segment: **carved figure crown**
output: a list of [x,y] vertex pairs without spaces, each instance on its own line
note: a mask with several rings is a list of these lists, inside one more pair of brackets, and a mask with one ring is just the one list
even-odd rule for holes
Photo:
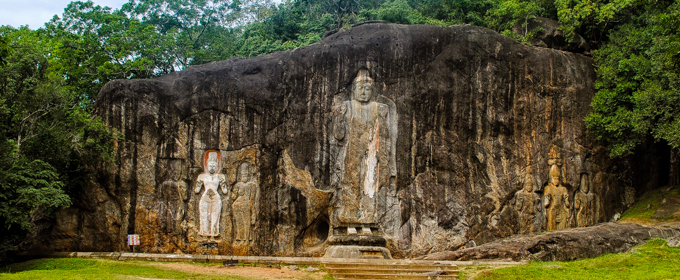
[[208,156],[208,163],[213,162],[218,163],[218,156],[217,152],[210,152]]

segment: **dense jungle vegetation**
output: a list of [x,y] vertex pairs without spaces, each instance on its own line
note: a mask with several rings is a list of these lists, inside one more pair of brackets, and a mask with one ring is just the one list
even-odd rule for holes
[[[92,115],[91,108],[101,87],[110,80],[148,78],[182,70],[189,66],[236,57],[249,57],[303,46],[319,41],[325,33],[366,20],[382,20],[395,23],[448,25],[469,24],[490,28],[526,43],[540,30],[528,30],[529,23],[538,16],[559,21],[567,39],[578,33],[591,46],[598,78],[596,85],[598,92],[592,103],[593,111],[585,121],[589,129],[609,148],[613,157],[625,156],[633,153],[638,145],[648,139],[667,143],[677,152],[680,146],[680,0],[325,0],[291,0],[276,4],[267,0],[132,0],[120,7],[102,7],[90,2],[73,2],[40,29],[6,26],[0,27],[0,232],[4,238],[0,247],[0,255],[19,249],[38,222],[72,203],[71,196],[86,186],[91,166],[110,163],[114,133],[108,130]],[[512,26],[523,26],[524,32],[512,33]]]

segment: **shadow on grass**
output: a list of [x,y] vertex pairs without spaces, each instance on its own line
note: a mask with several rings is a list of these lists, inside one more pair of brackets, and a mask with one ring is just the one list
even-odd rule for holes
[[81,259],[36,259],[34,260],[12,264],[0,269],[0,273],[15,273],[24,271],[37,270],[77,270],[89,268],[94,266],[97,264],[97,260]]

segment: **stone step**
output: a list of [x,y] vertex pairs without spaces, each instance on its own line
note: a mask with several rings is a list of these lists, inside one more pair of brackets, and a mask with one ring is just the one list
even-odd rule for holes
[[433,269],[427,268],[400,268],[402,267],[394,268],[367,268],[363,269],[359,268],[353,268],[349,267],[345,268],[339,268],[325,267],[329,272],[339,274],[365,273],[381,273],[404,274],[420,274],[436,272],[440,272],[448,274],[458,274],[458,269],[442,268],[437,268]]
[[386,279],[397,280],[413,280],[436,279],[458,279],[458,275],[429,275],[425,274],[421,275],[414,275],[392,274],[365,274],[339,275],[332,274],[336,280],[382,280]]
[[362,260],[346,260],[348,261],[324,262],[325,269],[338,280],[342,279],[347,280],[353,279],[357,280],[380,279],[410,280],[427,279],[458,279],[458,274],[457,265],[447,262],[408,260],[376,260],[372,261]]
[[437,270],[453,270],[457,269],[457,266],[452,266],[434,265],[414,264],[392,265],[388,265],[378,264],[374,265],[368,264],[331,264],[325,263],[324,266],[328,269],[343,269],[347,268],[352,269],[363,269],[367,270],[380,269],[393,269],[397,268],[401,269],[424,270],[430,271]]
[[412,260],[402,260],[394,259],[388,260],[380,259],[370,260],[362,259],[348,260],[335,259],[323,261],[323,263],[337,265],[361,265],[365,264],[377,266],[399,266],[403,265],[422,266],[456,266],[459,262],[445,261],[434,261]]
[[421,260],[399,259],[376,259],[374,260],[360,259],[332,258],[320,258],[321,262],[325,263],[334,264],[363,264],[386,265],[401,265],[408,264],[415,265],[419,264],[424,265],[452,265],[463,264],[467,265],[469,262],[454,261],[432,260]]

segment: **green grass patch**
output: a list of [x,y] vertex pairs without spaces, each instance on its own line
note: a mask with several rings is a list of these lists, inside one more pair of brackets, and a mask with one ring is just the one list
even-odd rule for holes
[[130,279],[149,278],[172,279],[185,279],[208,280],[217,279],[250,280],[255,278],[248,278],[233,276],[226,276],[222,275],[218,276],[195,273],[189,273],[166,269],[157,268],[151,266],[152,262],[136,261],[119,261],[95,259],[62,258],[64,259],[41,259],[10,265],[0,270],[0,279],[108,279]]
[[653,239],[643,245],[633,248],[630,253],[608,254],[596,258],[567,262],[546,262],[534,261],[529,264],[492,270],[487,270],[477,273],[475,279],[618,279],[680,279],[680,248],[674,248],[668,247],[665,240],[659,239]]
[[680,221],[680,215],[659,215],[658,211],[670,210],[667,208],[677,208],[680,201],[680,186],[675,186],[673,187],[665,187],[650,191],[646,193],[636,201],[634,205],[623,214],[620,221],[626,222],[647,223],[669,222],[674,221]]

